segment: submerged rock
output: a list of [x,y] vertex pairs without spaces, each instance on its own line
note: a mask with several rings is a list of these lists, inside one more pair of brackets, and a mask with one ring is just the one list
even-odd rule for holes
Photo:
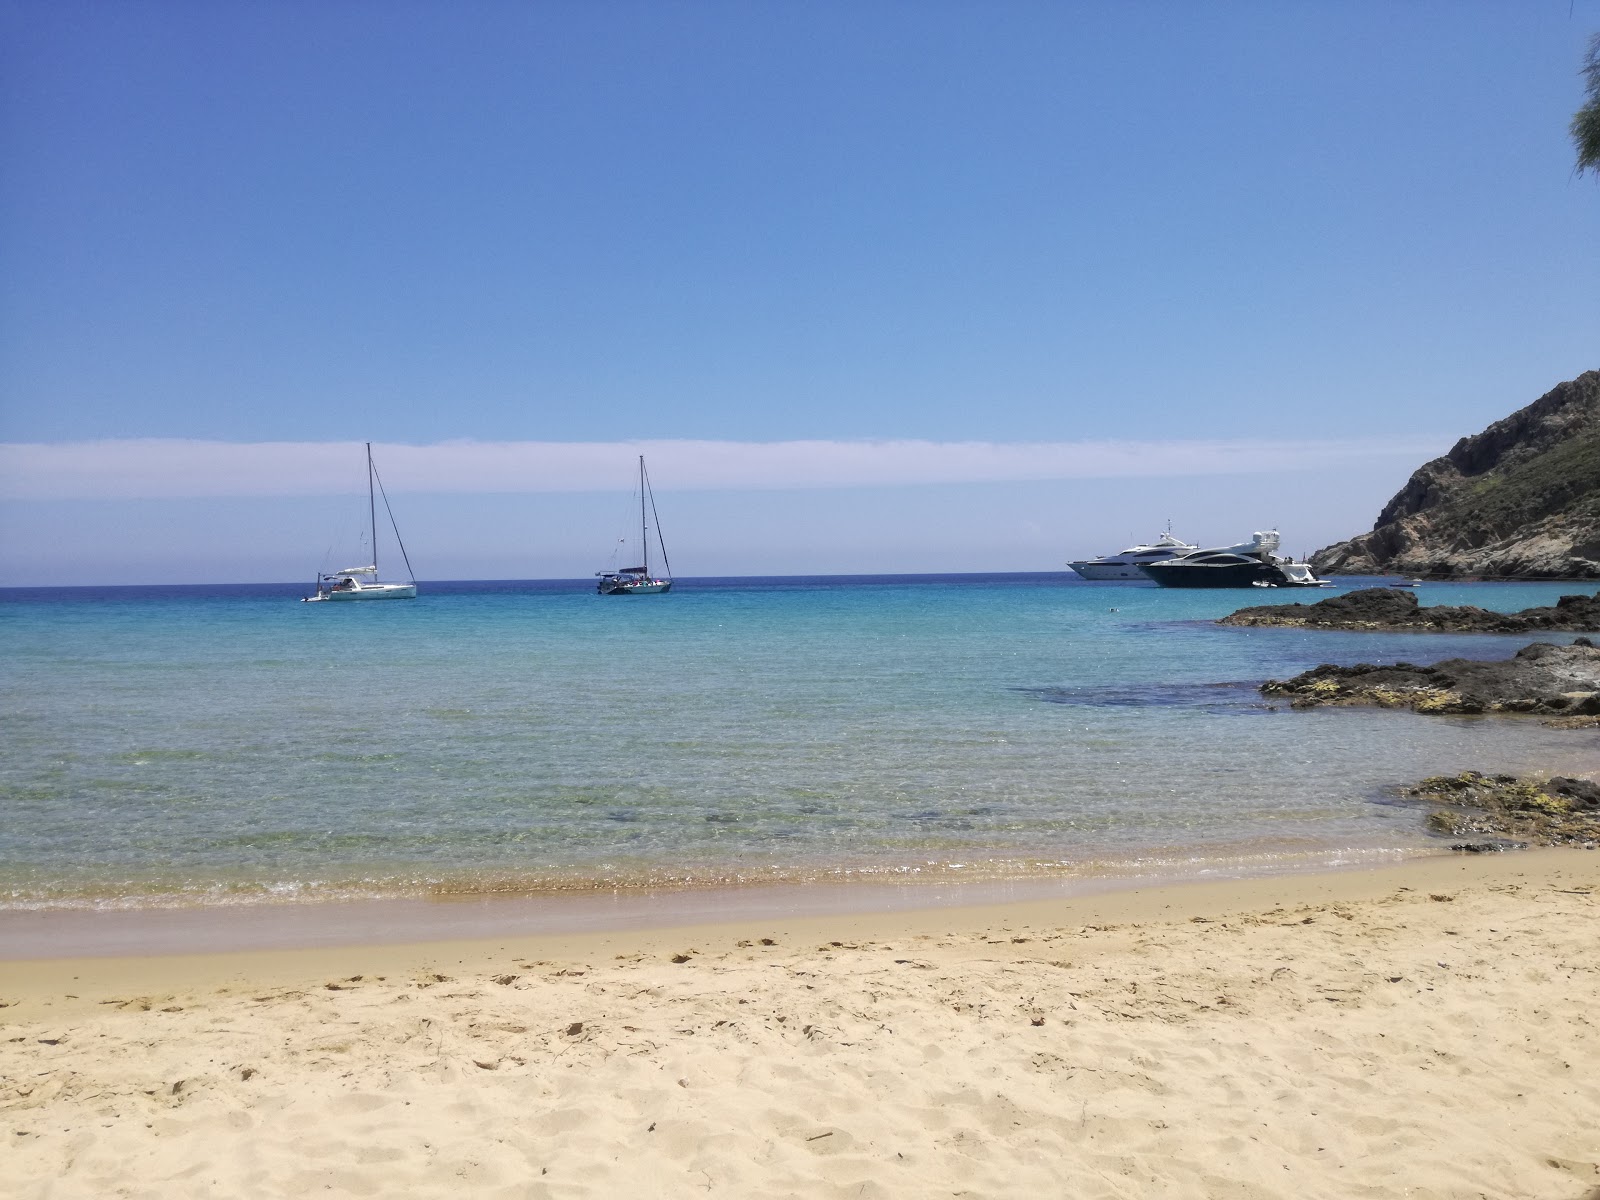
[[1582,637],[1568,647],[1536,641],[1505,661],[1452,659],[1430,666],[1360,664],[1348,667],[1324,664],[1285,681],[1268,680],[1260,689],[1267,696],[1287,696],[1295,709],[1329,705],[1368,705],[1436,714],[1521,713],[1579,718],[1600,713],[1600,649]]
[[1217,623],[1234,626],[1280,626],[1356,630],[1402,630],[1416,632],[1471,632],[1516,634],[1534,632],[1600,632],[1600,596],[1578,595],[1561,596],[1555,605],[1531,608],[1509,615],[1473,606],[1421,606],[1414,592],[1393,588],[1367,588],[1310,604],[1296,603],[1242,608]]
[[[1425,819],[1429,829],[1446,837],[1483,837],[1516,839],[1520,844],[1600,846],[1600,785],[1588,779],[1557,777],[1546,780],[1526,780],[1508,775],[1486,775],[1470,771],[1459,775],[1431,777],[1401,791],[1401,796],[1435,806]],[[1500,841],[1473,841],[1452,847],[1469,852],[1514,848],[1515,843]]]

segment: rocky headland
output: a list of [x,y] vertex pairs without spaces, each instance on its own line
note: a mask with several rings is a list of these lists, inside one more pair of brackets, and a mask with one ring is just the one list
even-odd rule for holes
[[1587,724],[1600,713],[1600,649],[1584,637],[1567,646],[1535,641],[1504,661],[1450,659],[1428,667],[1409,664],[1339,666],[1326,663],[1285,681],[1269,680],[1260,688],[1264,695],[1286,697],[1294,708],[1340,705],[1367,705],[1433,714],[1515,713],[1578,719],[1572,724]]
[[1417,632],[1462,632],[1508,634],[1552,632],[1600,632],[1600,596],[1574,595],[1560,597],[1556,605],[1525,609],[1514,614],[1501,613],[1472,606],[1421,606],[1415,593],[1394,588],[1368,588],[1309,604],[1296,603],[1245,608],[1219,620],[1219,624],[1233,626],[1273,626],[1357,630],[1393,630]]
[[1446,455],[1422,466],[1382,510],[1371,532],[1322,549],[1310,558],[1317,574],[1402,574],[1432,577],[1600,578],[1600,371],[1588,371],[1477,434],[1460,440]]
[[1400,796],[1434,806],[1425,821],[1430,829],[1445,836],[1494,839],[1456,844],[1453,849],[1476,852],[1506,849],[1525,844],[1600,847],[1600,784],[1584,779],[1557,777],[1545,780],[1526,780],[1508,775],[1485,775],[1471,771],[1453,776],[1436,776],[1401,790]]

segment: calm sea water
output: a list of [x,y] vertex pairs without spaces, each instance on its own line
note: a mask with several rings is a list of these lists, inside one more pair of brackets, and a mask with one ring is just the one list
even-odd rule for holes
[[[1140,872],[1174,866],[1226,871],[1358,861],[1436,849],[1413,810],[1384,803],[1385,789],[1445,770],[1593,770],[1593,738],[1523,720],[1429,718],[1360,710],[1296,712],[1263,703],[1253,685],[1321,663],[1508,656],[1528,639],[1228,629],[1210,622],[1242,605],[1284,595],[1175,591],[1041,575],[687,580],[667,597],[600,598],[583,582],[424,584],[416,602],[300,605],[298,586],[1,590],[0,907],[129,906],[746,881]],[[1552,601],[1572,584],[1423,586],[1423,603],[1473,603],[1506,611]]]

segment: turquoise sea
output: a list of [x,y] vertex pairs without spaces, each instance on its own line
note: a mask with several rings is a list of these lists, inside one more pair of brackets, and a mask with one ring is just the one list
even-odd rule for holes
[[[295,584],[0,590],[0,908],[132,907],[725,883],[1247,872],[1378,860],[1439,849],[1412,808],[1387,803],[1386,788],[1460,769],[1573,772],[1594,768],[1593,738],[1519,719],[1437,718],[1359,710],[1296,712],[1262,701],[1254,685],[1319,663],[1508,656],[1528,638],[1226,629],[1210,622],[1236,608],[1285,594],[1160,590],[1148,585],[1089,584],[1056,574],[684,580],[666,597],[596,597],[587,582],[423,583],[417,601],[303,606]],[[1472,603],[1505,611],[1552,601],[1575,584],[1467,584],[1422,586],[1423,603]]]

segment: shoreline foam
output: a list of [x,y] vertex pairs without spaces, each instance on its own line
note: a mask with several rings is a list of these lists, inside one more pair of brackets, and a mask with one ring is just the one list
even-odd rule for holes
[[274,899],[228,904],[0,907],[0,962],[40,958],[196,953],[398,943],[495,936],[532,936],[718,924],[737,912],[743,920],[882,914],[1056,900],[1209,880],[1245,879],[1354,870],[1448,853],[1444,848],[1362,847],[1246,855],[1169,857],[1130,861],[1073,864],[1061,871],[882,873],[833,872],[803,882],[754,879],[735,883],[617,888],[429,891],[422,894]]

